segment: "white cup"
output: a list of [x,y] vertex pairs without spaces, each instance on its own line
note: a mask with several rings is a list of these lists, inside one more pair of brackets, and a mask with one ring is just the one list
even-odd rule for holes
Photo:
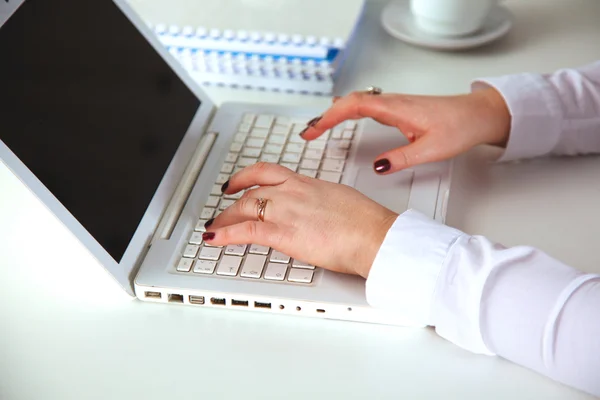
[[464,36],[475,32],[482,27],[486,19],[492,8],[503,0],[411,0],[410,5],[411,10],[418,28],[425,32],[435,35],[442,36]]

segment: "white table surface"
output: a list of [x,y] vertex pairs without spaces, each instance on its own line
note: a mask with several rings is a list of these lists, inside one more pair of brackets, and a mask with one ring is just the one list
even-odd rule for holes
[[[583,394],[499,358],[472,355],[437,337],[431,329],[414,330],[376,325],[153,304],[130,300],[77,242],[4,166],[0,166],[0,399],[193,399],[365,398],[448,399],[455,398],[518,399],[587,399]],[[600,58],[600,2],[593,0],[510,0],[505,3],[518,15],[515,26],[506,38],[488,47],[462,53],[440,53],[408,46],[386,35],[378,23],[383,1],[370,1],[352,54],[339,81],[339,94],[377,84],[387,91],[434,94],[463,92],[474,77],[524,71],[545,71],[583,64]],[[533,244],[584,270],[600,271],[594,245],[600,235],[600,217],[595,206],[600,199],[600,160],[592,158],[505,165],[488,165],[486,149],[462,157],[457,163],[454,183],[457,188],[451,197],[449,223],[473,233],[482,233],[508,244]],[[219,103],[228,100],[304,104],[325,103],[324,99],[221,89],[209,91]],[[478,187],[477,195],[466,196],[464,188]]]

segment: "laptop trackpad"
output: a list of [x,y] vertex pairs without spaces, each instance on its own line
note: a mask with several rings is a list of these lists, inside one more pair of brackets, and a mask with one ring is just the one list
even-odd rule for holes
[[397,213],[401,213],[407,210],[409,201],[414,174],[413,170],[404,170],[388,175],[382,176],[375,173],[372,168],[361,168],[358,172],[354,187],[361,192],[373,200],[382,205]]

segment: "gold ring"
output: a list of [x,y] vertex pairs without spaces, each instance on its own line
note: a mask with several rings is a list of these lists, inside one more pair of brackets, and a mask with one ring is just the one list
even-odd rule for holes
[[381,88],[380,87],[372,86],[368,86],[366,90],[367,94],[372,95],[379,95],[383,92]]
[[258,220],[261,220],[259,221],[264,222],[264,217],[265,209],[267,204],[267,200],[263,198],[259,198],[258,201]]

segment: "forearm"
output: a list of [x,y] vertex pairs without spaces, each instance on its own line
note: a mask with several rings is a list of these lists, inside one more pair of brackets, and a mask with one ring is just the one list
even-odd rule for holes
[[439,335],[472,352],[491,355],[497,354],[567,384],[588,392],[600,395],[600,293],[600,276],[586,275],[551,258],[539,250],[525,247],[505,248],[482,237],[473,237],[429,219],[410,210],[398,218],[388,233],[376,258],[367,281],[367,299],[372,306],[386,308],[414,321],[434,326]]
[[478,80],[473,83],[473,91],[492,87],[502,96],[508,108],[511,117],[510,134],[506,151],[500,160],[510,160],[548,155],[572,155],[594,153],[600,153],[600,61],[581,68],[560,70],[546,75],[527,73]]

